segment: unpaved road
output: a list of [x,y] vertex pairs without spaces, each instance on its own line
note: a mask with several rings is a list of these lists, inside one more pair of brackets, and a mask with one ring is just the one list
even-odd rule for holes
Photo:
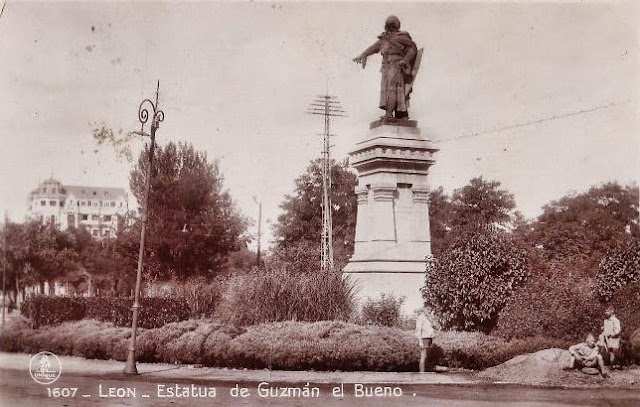
[[[51,386],[45,386],[34,382],[26,371],[0,369],[0,406],[35,406],[39,407],[58,406],[246,406],[398,406],[404,407],[475,406],[640,406],[640,391],[612,389],[552,389],[498,385],[446,385],[402,384],[395,386],[395,394],[377,397],[356,397],[354,384],[344,384],[344,394],[333,395],[333,387],[340,387],[340,383],[310,385],[319,389],[319,397],[261,397],[258,389],[259,383],[174,380],[166,382],[159,378],[142,375],[133,377],[91,376],[65,374]],[[197,385],[195,390],[212,395],[211,388],[215,388],[215,397],[170,397],[170,388],[191,389],[191,384]],[[303,389],[304,384],[283,384],[271,383],[261,387],[263,396],[267,388],[296,387]],[[76,389],[74,397],[53,397],[54,389]],[[247,388],[248,397],[231,397],[236,385],[240,388]],[[365,384],[363,388],[371,390],[376,387],[385,385]],[[128,393],[129,397],[119,397],[118,393]],[[107,397],[111,391],[114,397]]]

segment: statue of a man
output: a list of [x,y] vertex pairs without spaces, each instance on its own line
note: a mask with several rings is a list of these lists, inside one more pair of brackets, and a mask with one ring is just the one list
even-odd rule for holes
[[408,103],[415,73],[414,66],[418,50],[409,33],[400,30],[400,20],[395,16],[389,16],[385,24],[385,32],[380,35],[378,41],[368,48],[352,61],[362,64],[363,70],[366,65],[367,57],[379,52],[383,57],[381,71],[382,75],[379,107],[385,111],[384,119],[394,118],[399,119],[408,118]]

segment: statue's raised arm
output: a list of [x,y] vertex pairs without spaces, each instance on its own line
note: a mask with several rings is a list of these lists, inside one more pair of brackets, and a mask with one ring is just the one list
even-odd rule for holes
[[382,75],[379,107],[385,111],[383,118],[388,119],[394,118],[399,119],[408,118],[408,103],[414,79],[419,63],[416,58],[422,55],[418,53],[417,47],[408,32],[400,31],[400,20],[395,16],[389,16],[385,24],[385,32],[380,35],[378,41],[352,60],[365,68],[368,56],[379,52],[383,57],[381,71]]

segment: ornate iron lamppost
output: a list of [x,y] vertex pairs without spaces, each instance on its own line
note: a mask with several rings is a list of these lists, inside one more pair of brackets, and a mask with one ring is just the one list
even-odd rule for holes
[[[141,128],[140,132],[134,132],[137,134],[150,137],[150,146],[148,154],[148,169],[145,184],[140,241],[138,264],[134,297],[134,303],[132,309],[132,330],[130,343],[127,360],[124,371],[125,374],[137,374],[135,354],[136,335],[138,320],[138,313],[140,306],[140,294],[145,244],[145,234],[148,217],[149,200],[151,184],[151,180],[153,172],[153,162],[155,146],[155,133],[158,128],[160,123],[164,120],[164,112],[158,108],[158,102],[159,82],[158,80],[156,93],[155,103],[149,99],[144,99],[139,106],[138,117],[141,124]],[[151,117],[151,126],[150,133],[144,133],[144,126]]]

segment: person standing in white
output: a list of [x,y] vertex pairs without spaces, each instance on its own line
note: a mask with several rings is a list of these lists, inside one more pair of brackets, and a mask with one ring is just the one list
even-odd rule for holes
[[419,366],[420,372],[425,372],[425,366],[428,354],[428,352],[432,345],[435,332],[433,321],[433,317],[426,302],[424,305],[416,320],[416,327],[415,334],[419,340],[419,345],[421,350]]
[[605,347],[609,356],[610,368],[615,369],[619,367],[615,363],[616,356],[620,348],[620,339],[622,328],[619,319],[615,316],[613,307],[608,307],[605,312],[606,317],[603,322],[602,332],[599,339],[599,345]]

